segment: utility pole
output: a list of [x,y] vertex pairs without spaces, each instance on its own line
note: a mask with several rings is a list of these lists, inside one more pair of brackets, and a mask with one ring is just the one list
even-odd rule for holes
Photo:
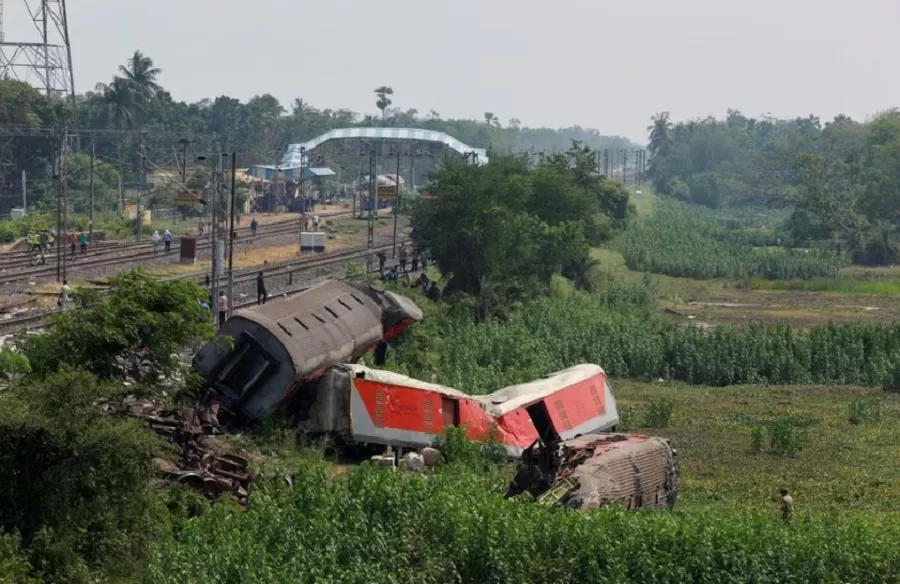
[[234,307],[234,285],[233,262],[233,255],[235,239],[234,228],[235,205],[236,193],[236,152],[231,152],[232,164],[230,211],[229,243],[228,246],[229,251],[228,264],[228,294],[230,305],[229,316],[233,315]]
[[93,135],[92,134],[90,169],[90,202],[89,225],[89,240],[92,245],[94,242],[94,176],[95,154],[95,139]]
[[[64,133],[61,159],[60,162],[60,175],[61,197],[63,209],[63,234],[58,238],[60,242],[68,238],[68,216],[67,183],[68,143],[68,131],[66,127]],[[65,249],[63,247],[62,278],[64,283],[67,279],[67,270],[68,256],[64,253]]]
[[62,228],[62,198],[61,175],[61,164],[63,148],[65,143],[65,136],[66,132],[64,130],[62,139],[57,151],[57,156],[54,163],[56,172],[54,177],[57,182],[57,226],[56,230],[57,258],[57,270],[56,278],[58,283],[61,283],[63,279],[62,270],[62,256],[61,252]]
[[398,223],[401,201],[400,180],[401,144],[398,141],[397,148],[396,188],[395,197],[393,232],[392,245],[393,253],[392,257],[396,259],[397,253],[397,245]]
[[117,142],[118,159],[118,171],[119,211],[120,217],[124,219],[124,207],[125,203],[124,198],[124,185],[123,178],[124,172],[123,161],[123,157],[121,145],[121,136]]
[[[307,224],[307,200],[304,189],[303,178],[305,168],[306,154],[305,146],[300,148],[300,174],[298,182],[298,187],[300,192],[300,196],[302,208],[301,221],[301,226],[300,231],[302,240],[302,234],[306,228]],[[302,241],[301,242],[301,248],[302,246]]]
[[140,147],[139,170],[137,188],[137,217],[136,240],[140,241],[141,237],[142,223],[142,214],[141,210],[142,194],[143,173],[144,153],[143,142]]
[[27,196],[26,179],[27,179],[25,169],[22,172],[22,194],[23,214],[27,214]]
[[377,184],[376,167],[375,148],[370,145],[366,145],[369,152],[369,201],[370,205],[368,217],[367,244],[368,253],[367,258],[367,278],[369,278],[374,270],[374,246],[375,224],[375,218],[377,214]]

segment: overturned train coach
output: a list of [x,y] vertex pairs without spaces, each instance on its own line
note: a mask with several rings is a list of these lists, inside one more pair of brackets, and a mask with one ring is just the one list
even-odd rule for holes
[[364,284],[330,280],[287,298],[237,312],[220,328],[218,338],[201,349],[193,361],[194,368],[206,379],[207,385],[218,393],[224,410],[246,422],[264,418],[291,401],[299,388],[321,376],[333,365],[356,360],[382,342],[392,339],[407,327],[422,318],[422,311],[408,298]]
[[312,434],[328,434],[347,442],[419,448],[432,445],[436,437],[449,426],[462,427],[470,439],[491,438],[504,446],[511,457],[517,457],[537,440],[557,442],[593,432],[614,431],[619,420],[615,402],[602,367],[584,364],[576,366],[529,383],[505,388],[488,395],[472,396],[451,388],[424,382],[401,375],[357,365],[339,365],[331,368],[313,384],[309,384],[297,395],[294,405],[299,428]]
[[523,453],[516,473],[505,496],[511,497],[530,491],[539,504],[550,507],[557,506],[581,510],[589,510],[602,507],[615,506],[626,509],[673,507],[677,498],[680,480],[677,452],[665,438],[610,433],[608,434],[588,434],[554,443],[536,442]]

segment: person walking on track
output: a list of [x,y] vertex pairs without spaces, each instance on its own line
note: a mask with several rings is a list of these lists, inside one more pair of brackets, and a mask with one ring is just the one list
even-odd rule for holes
[[79,238],[80,249],[81,251],[81,255],[86,255],[88,246],[88,237],[86,233],[82,233]]
[[258,274],[256,282],[257,282],[257,304],[260,305],[265,304],[267,300],[267,293],[265,285],[264,274],[261,270]]
[[172,240],[173,237],[170,231],[166,229],[163,235],[163,239],[165,251],[167,255],[170,253]]
[[151,239],[153,246],[153,254],[156,255],[158,251],[160,240],[161,242],[161,237],[157,230],[152,234]]

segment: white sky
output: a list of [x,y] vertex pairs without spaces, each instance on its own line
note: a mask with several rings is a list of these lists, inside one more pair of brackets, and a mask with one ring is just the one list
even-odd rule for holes
[[[826,120],[841,112],[858,119],[900,104],[900,0],[755,0],[615,0],[319,0],[69,0],[69,19],[78,92],[107,80],[136,48],[146,52],[164,71],[160,81],[178,99],[191,101],[224,94],[244,99],[269,91],[287,105],[297,96],[314,105],[376,113],[374,87],[384,84],[394,87],[394,106],[482,120],[484,111],[494,111],[504,124],[514,116],[530,126],[564,126],[576,124],[643,142],[650,114],[668,109],[675,119],[713,114],[721,117],[729,106],[753,116],[768,112],[783,118],[815,113]],[[7,41],[18,40],[24,0],[5,0]]]

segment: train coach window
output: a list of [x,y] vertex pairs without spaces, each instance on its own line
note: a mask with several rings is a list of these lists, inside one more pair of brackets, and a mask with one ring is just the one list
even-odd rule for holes
[[358,304],[363,305],[364,305],[364,302],[358,297],[354,294],[351,294],[351,296]]
[[291,337],[293,336],[291,332],[280,322],[278,322],[278,326],[289,336]]
[[323,307],[323,308],[336,319],[339,318],[337,313],[329,307],[327,305]]
[[294,320],[302,327],[307,331],[309,331],[309,327],[300,320],[299,318],[295,317],[294,316]]
[[309,313],[316,319],[321,323],[324,324],[327,322],[315,313]]
[[352,307],[348,304],[343,301],[343,299],[338,299],[338,302],[349,311],[352,311]]

